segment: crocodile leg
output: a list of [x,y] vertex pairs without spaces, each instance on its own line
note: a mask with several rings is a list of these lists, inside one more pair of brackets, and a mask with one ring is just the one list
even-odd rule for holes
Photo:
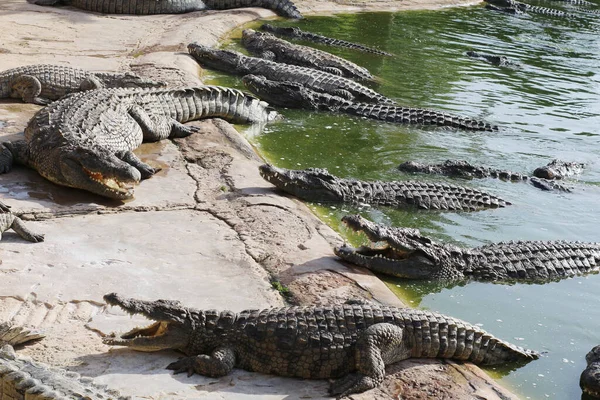
[[130,109],[129,113],[140,126],[142,130],[144,141],[149,142],[153,142],[163,140],[169,138],[180,138],[188,136],[199,131],[198,127],[189,126],[189,127],[182,124],[174,119],[162,115],[158,116],[150,115],[141,106],[134,106]]
[[229,374],[232,370],[235,364],[235,354],[232,348],[226,347],[219,347],[212,352],[211,355],[202,354],[194,357],[185,357],[168,365],[166,369],[175,370],[174,374],[185,372],[186,371],[190,377],[194,372],[203,376],[216,377],[221,377]]
[[141,179],[147,179],[159,171],[161,169],[156,169],[145,163],[138,158],[133,152],[129,151],[120,152],[115,154],[118,158],[129,164],[138,170],[141,174]]
[[84,91],[90,90],[99,89],[104,87],[103,83],[98,78],[94,76],[90,76],[81,82],[80,87],[81,90]]
[[357,340],[355,347],[355,360],[357,373],[353,373],[332,383],[330,393],[339,397],[343,397],[353,393],[359,393],[377,387],[383,382],[385,375],[385,364],[391,364],[409,358],[411,354],[411,347],[404,342],[403,328],[387,323],[380,323],[371,326],[363,332]]
[[12,168],[13,164],[19,164],[29,166],[29,154],[27,142],[23,140],[12,142],[5,142],[0,145],[0,174],[9,172]]
[[42,89],[42,84],[36,77],[29,75],[22,75],[16,78],[12,86],[12,97],[19,98],[20,96],[25,103],[32,103],[40,105],[47,105],[51,103],[50,99],[39,97]]
[[44,234],[37,234],[33,232],[26,227],[21,219],[15,216],[12,224],[11,228],[20,236],[24,239],[35,243],[44,241]]

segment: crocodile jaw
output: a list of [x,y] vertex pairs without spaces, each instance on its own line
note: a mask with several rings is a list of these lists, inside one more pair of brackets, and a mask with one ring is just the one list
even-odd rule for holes
[[335,178],[324,170],[315,169],[301,170],[291,170],[275,167],[269,164],[264,164],[258,167],[260,175],[266,180],[280,189],[292,194],[304,200],[317,202],[321,201],[326,202],[338,202],[343,201],[343,195],[340,189],[335,183]]

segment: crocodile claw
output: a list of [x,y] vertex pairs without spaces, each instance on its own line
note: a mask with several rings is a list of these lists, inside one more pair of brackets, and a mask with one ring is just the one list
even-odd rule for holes
[[175,362],[169,364],[166,368],[174,371],[174,374],[178,374],[186,372],[188,377],[192,376],[195,372],[194,367],[194,361],[193,357],[181,357]]

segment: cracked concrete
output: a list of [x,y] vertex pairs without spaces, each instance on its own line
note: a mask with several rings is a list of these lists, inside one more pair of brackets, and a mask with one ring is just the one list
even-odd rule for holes
[[[46,339],[19,351],[39,361],[73,370],[137,398],[160,399],[323,398],[329,384],[324,381],[306,381],[262,375],[239,370],[224,378],[173,376],[163,368],[178,356],[175,352],[140,353],[103,346],[99,337],[115,330],[123,331],[144,322],[103,305],[102,294],[113,291],[144,299],[171,298],[195,307],[239,310],[283,305],[285,300],[271,286],[270,279],[276,279],[291,289],[295,303],[340,303],[349,298],[367,298],[389,304],[402,304],[372,273],[336,262],[330,247],[343,239],[319,220],[300,202],[278,193],[258,175],[259,158],[247,142],[229,123],[217,120],[194,122],[203,132],[184,139],[144,145],[135,152],[145,161],[163,170],[137,187],[135,200],[124,203],[107,200],[85,192],[56,186],[39,177],[35,171],[20,168],[0,177],[0,197],[36,231],[47,234],[45,243],[26,243],[13,233],[6,232],[0,246],[0,320],[41,328],[47,333]],[[275,16],[269,10],[253,9],[139,17],[102,15],[65,8],[43,8],[18,0],[4,0],[0,6],[0,21],[5,33],[0,54],[0,70],[33,63],[58,63],[96,70],[128,70],[175,85],[199,84],[203,72],[184,50],[191,40],[214,46],[227,31],[254,19]],[[411,360],[389,367],[389,375],[381,388],[351,397],[356,399],[391,398],[505,399],[513,397],[475,367],[434,360]],[[435,7],[459,4],[452,0],[376,1],[346,3],[298,0],[301,11],[315,13]],[[38,106],[2,100],[0,104],[0,140],[16,140]]]

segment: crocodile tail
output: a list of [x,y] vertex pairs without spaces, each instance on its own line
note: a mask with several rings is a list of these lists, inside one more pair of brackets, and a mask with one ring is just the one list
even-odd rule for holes
[[227,9],[245,7],[259,7],[272,10],[279,15],[284,17],[296,19],[301,19],[302,15],[291,0],[238,0],[234,1],[230,0],[206,0],[204,1],[208,8],[220,10]]
[[482,357],[476,355],[474,359],[469,360],[475,363],[485,365],[495,365],[504,363],[519,362],[526,362],[538,359],[540,355],[538,352],[528,349],[494,338],[490,340],[490,344]]

